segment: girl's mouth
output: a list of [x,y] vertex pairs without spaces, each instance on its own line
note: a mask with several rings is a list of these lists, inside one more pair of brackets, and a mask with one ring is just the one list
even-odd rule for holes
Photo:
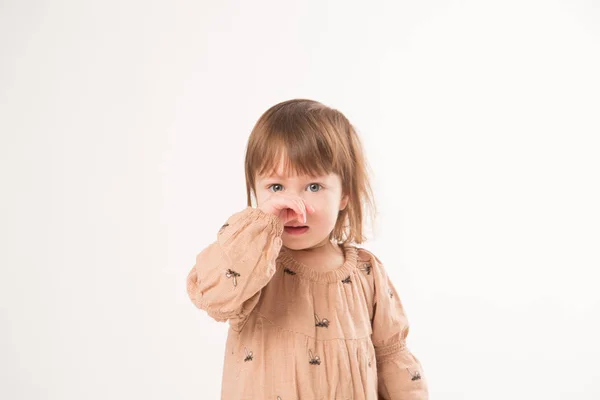
[[286,226],[285,228],[284,226],[284,231],[289,234],[294,235],[299,235],[305,233],[309,228],[308,226],[294,227],[290,226]]

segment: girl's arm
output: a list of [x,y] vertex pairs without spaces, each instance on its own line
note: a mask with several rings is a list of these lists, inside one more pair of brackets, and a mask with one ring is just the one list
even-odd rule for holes
[[405,341],[409,331],[409,324],[402,303],[394,286],[388,276],[381,261],[373,255],[372,260],[372,266],[375,291],[374,296],[374,311],[372,325],[372,340],[375,350],[378,374],[378,386],[379,400],[429,400],[428,384],[419,360],[411,353]]
[[204,310],[214,319],[221,322],[229,321],[234,330],[239,331],[243,328],[248,316],[258,302],[262,289],[270,281],[276,270],[275,261],[282,245],[283,222],[275,215],[267,213],[257,208],[249,207],[230,216],[218,232],[216,240],[200,252],[196,257],[196,262],[187,276],[187,292],[193,303],[200,309]]

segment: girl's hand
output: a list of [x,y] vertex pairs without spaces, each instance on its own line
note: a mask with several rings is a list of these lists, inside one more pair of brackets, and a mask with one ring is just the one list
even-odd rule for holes
[[282,221],[284,225],[291,220],[297,219],[299,223],[302,223],[306,224],[307,220],[307,213],[315,213],[315,208],[309,205],[300,197],[277,193],[272,195],[268,198],[258,207],[265,212],[278,216]]

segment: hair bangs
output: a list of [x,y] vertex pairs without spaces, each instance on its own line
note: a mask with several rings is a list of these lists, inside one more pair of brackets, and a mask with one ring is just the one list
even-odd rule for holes
[[[254,165],[250,165],[251,169],[255,171],[255,176],[267,176],[276,175],[281,172],[286,176],[320,176],[327,175],[332,172],[337,172],[333,160],[329,155],[328,146],[318,146],[318,140],[311,140],[311,136],[315,139],[319,136],[313,132],[307,133],[306,131],[294,133],[284,133],[276,130],[266,137],[262,147],[257,153],[261,155]],[[283,172],[278,170],[281,164]]]

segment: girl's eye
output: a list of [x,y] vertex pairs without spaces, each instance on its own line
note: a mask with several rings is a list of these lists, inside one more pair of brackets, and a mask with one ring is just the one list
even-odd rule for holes
[[317,183],[313,183],[308,186],[310,187],[316,187],[314,186],[318,187],[321,187],[321,185]]
[[270,189],[275,186],[282,186],[279,184],[273,184],[269,186],[269,190]]
[[[312,189],[315,189],[316,187],[316,190],[311,190],[311,192],[315,192],[318,191],[319,188],[321,188],[321,185],[317,183],[313,183],[307,186],[308,187]],[[283,185],[277,184],[273,184],[269,186],[268,189],[270,189],[277,186],[277,187],[281,187]]]

